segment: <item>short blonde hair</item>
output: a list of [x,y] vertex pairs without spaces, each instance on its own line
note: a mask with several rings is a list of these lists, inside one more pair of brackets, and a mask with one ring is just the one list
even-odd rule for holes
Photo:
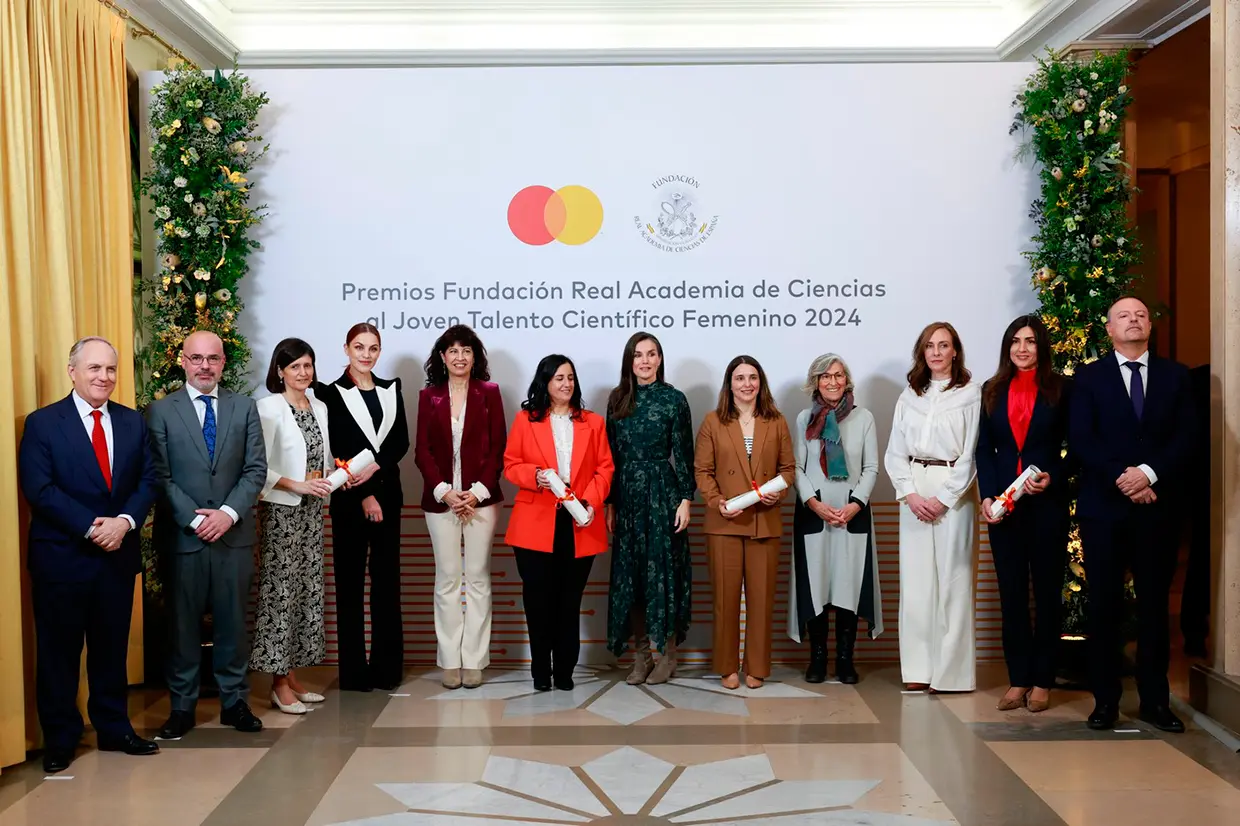
[[806,384],[801,389],[809,396],[816,397],[818,389],[818,382],[821,376],[827,373],[832,366],[837,363],[841,366],[845,374],[846,381],[845,392],[852,392],[854,388],[853,380],[850,368],[840,355],[832,353],[827,353],[815,358],[808,369]]

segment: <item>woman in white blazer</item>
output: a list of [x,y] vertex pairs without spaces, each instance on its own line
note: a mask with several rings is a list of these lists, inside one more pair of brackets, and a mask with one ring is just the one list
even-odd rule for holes
[[307,392],[314,380],[314,352],[307,342],[291,337],[276,345],[265,384],[272,395],[257,401],[269,468],[258,506],[261,542],[260,577],[250,669],[273,674],[272,705],[289,714],[306,714],[306,703],[323,702],[324,696],[306,690],[298,681],[293,669],[315,665],[325,657],[322,500],[331,493],[326,477],[334,466],[328,436],[328,407]]

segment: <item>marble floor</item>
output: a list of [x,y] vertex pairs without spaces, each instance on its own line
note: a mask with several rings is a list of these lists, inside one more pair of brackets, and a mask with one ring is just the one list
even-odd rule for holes
[[[37,756],[0,774],[0,826],[71,824],[211,826],[509,826],[537,824],[776,826],[851,824],[858,826],[1113,826],[1235,824],[1240,807],[1240,757],[1194,726],[1184,736],[1167,736],[1126,718],[1114,732],[1089,732],[1082,723],[1093,705],[1086,695],[1059,692],[1044,715],[994,710],[1004,686],[1002,669],[986,666],[978,693],[946,696],[904,693],[893,667],[871,667],[857,686],[807,685],[793,669],[778,669],[764,689],[727,692],[705,673],[686,671],[666,686],[629,687],[618,670],[579,669],[573,692],[535,693],[526,672],[490,669],[482,689],[444,691],[434,671],[411,671],[397,691],[355,695],[336,692],[332,668],[301,672],[307,686],[326,691],[328,701],[301,718],[268,709],[265,682],[255,679],[253,705],[268,726],[256,736],[221,727],[212,701],[199,703],[199,727],[152,758],[96,752],[90,736],[67,773],[46,779]],[[131,699],[135,727],[150,735],[168,713],[167,698],[157,692],[137,691]]]

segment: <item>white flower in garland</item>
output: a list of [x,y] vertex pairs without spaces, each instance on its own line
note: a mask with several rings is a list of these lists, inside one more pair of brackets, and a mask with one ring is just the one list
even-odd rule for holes
[[202,238],[206,238],[210,233],[210,227],[205,224],[199,224],[196,228],[195,232],[198,236]]
[[210,273],[205,269],[199,268],[194,271],[193,277],[197,280],[205,281],[210,279]]
[[1073,111],[1079,113],[1084,111],[1086,107],[1086,102],[1082,99],[1078,99],[1073,102],[1071,107]]
[[176,235],[181,238],[188,238],[190,235],[190,231],[183,227],[177,227],[175,231]]
[[160,206],[155,209],[155,215],[162,220],[168,220],[171,216],[171,211],[169,207],[165,206]]
[[183,197],[184,203],[192,203],[194,199],[193,195],[190,193],[186,193]]
[[192,211],[194,215],[198,217],[202,217],[206,215],[206,209],[205,205],[200,202],[192,204]]
[[173,181],[174,185],[179,188],[183,188],[187,186],[188,182],[186,178],[181,176],[177,176]]

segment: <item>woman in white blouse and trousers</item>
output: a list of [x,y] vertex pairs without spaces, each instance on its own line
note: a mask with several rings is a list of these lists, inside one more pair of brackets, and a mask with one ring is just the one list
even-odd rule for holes
[[902,678],[909,689],[936,692],[965,692],[975,690],[974,545],[976,518],[974,453],[978,436],[980,409],[980,388],[965,367],[963,348],[956,330],[945,321],[927,325],[917,340],[907,386],[897,401],[884,465],[901,503],[899,559],[900,582],[899,635]]

